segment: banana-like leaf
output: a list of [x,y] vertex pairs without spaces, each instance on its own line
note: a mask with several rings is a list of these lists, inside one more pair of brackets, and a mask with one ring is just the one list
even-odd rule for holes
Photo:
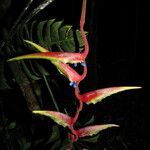
[[140,89],[142,87],[130,86],[123,86],[121,87],[113,87],[101,89],[89,92],[81,95],[82,101],[88,104],[92,104],[90,103],[97,104],[95,103],[100,102],[105,98],[112,95],[123,91],[136,89]]
[[43,115],[49,117],[55,122],[60,125],[64,127],[69,127],[71,123],[72,119],[73,118],[65,114],[59,112],[53,111],[39,110],[34,110],[33,112],[34,114],[38,114]]
[[82,137],[91,136],[97,134],[101,131],[112,127],[120,127],[118,125],[112,124],[105,124],[103,125],[98,125],[88,126],[77,130],[76,132],[78,136],[78,137]]

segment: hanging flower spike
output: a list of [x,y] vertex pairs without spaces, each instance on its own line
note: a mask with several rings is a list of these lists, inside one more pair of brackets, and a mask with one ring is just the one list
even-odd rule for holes
[[120,127],[118,125],[112,124],[106,124],[102,125],[97,125],[89,126],[76,130],[76,132],[79,138],[87,136],[91,136],[97,134],[101,131],[112,127]]
[[93,91],[80,95],[80,97],[81,101],[85,102],[87,104],[92,104],[90,103],[97,104],[95,103],[100,102],[105,98],[112,95],[123,91],[135,89],[139,89],[142,87],[130,86],[123,86],[121,87],[113,87],[101,89]]
[[72,117],[69,116],[65,114],[58,112],[54,111],[40,110],[36,110],[32,111],[32,113],[37,114],[43,115],[49,117],[55,122],[60,125],[64,127],[70,127],[71,121],[72,121]]
[[82,5],[82,9],[80,21],[80,30],[81,34],[84,44],[85,48],[84,46],[84,52],[81,54],[84,55],[85,59],[86,58],[89,52],[89,45],[85,34],[84,31],[85,18],[86,14],[86,8],[87,0],[83,0]]

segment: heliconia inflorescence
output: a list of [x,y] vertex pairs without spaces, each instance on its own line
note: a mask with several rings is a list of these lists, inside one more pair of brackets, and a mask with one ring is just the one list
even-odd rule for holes
[[[68,127],[69,128],[71,132],[68,137],[70,138],[72,143],[76,141],[80,138],[87,136],[91,136],[99,133],[99,132],[108,128],[115,127],[119,127],[119,126],[115,124],[111,124],[95,125],[89,126],[79,129],[74,129],[74,125],[78,119],[79,115],[83,108],[83,103],[90,104],[95,104],[102,101],[105,98],[114,94],[128,90],[136,89],[140,89],[142,87],[132,86],[128,86],[112,87],[101,89],[96,90],[81,94],[80,95],[79,85],[82,80],[86,77],[87,71],[87,67],[85,61],[89,51],[89,47],[87,39],[83,28],[84,28],[86,9],[86,0],[83,0],[82,6],[82,10],[80,22],[80,30],[83,42],[84,42],[84,48],[83,52],[79,53],[67,52],[50,52],[45,48],[44,48],[37,44],[32,42],[32,41],[25,40],[25,42],[31,45],[35,48],[36,48],[38,52],[36,53],[24,55],[9,59],[8,61],[15,61],[29,59],[45,59],[50,61],[58,70],[58,71],[70,81],[70,86],[73,86],[75,89],[75,95],[79,102],[79,105],[74,116],[75,117],[69,117],[71,116],[56,111],[40,110],[34,110],[33,113],[36,114],[43,115],[49,117],[55,122],[60,125],[64,127]],[[80,75],[76,70],[71,67],[68,63],[72,64],[76,67],[78,62],[79,63],[83,66],[83,73]]]

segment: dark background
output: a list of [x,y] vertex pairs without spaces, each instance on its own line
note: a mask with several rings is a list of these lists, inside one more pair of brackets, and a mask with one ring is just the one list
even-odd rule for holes
[[[93,0],[88,0],[85,30],[88,31],[88,39],[90,47],[90,52],[87,60],[88,62],[88,75],[82,86],[83,91],[88,91],[103,87],[127,85],[143,86],[143,90],[125,92],[112,97],[112,101],[110,98],[104,103],[89,107],[89,111],[96,116],[96,123],[115,123],[121,126],[119,130],[115,131],[115,137],[109,137],[109,133],[104,138],[102,135],[102,141],[98,145],[104,149],[101,145],[105,145],[108,150],[114,149],[119,150],[147,150],[149,145],[147,141],[148,137],[148,111],[147,107],[149,99],[149,83],[150,79],[149,68],[149,60],[147,38],[147,30],[146,26],[147,22],[146,14],[147,14],[146,9],[142,7],[142,3],[139,1],[129,2],[127,1],[118,3],[113,1],[113,2]],[[79,27],[80,12],[81,4],[81,0],[57,0],[35,17],[32,19],[41,20],[54,18],[63,19],[66,24],[72,24],[75,28]],[[1,0],[0,3],[0,39],[3,39],[3,28],[10,29],[13,23],[16,19],[27,1],[28,0]],[[82,115],[84,115],[84,111]]]

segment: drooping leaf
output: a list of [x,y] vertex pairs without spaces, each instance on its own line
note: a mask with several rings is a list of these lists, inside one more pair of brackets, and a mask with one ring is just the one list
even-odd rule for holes
[[50,149],[52,150],[56,150],[60,148],[61,140],[59,140],[55,142]]
[[52,131],[51,137],[50,138],[48,142],[52,142],[59,139],[60,135],[59,129],[57,125],[55,126],[53,126]]
[[92,104],[90,103],[97,104],[95,103],[100,102],[105,98],[112,95],[123,91],[135,89],[139,89],[142,87],[130,86],[124,86],[120,87],[113,87],[101,89],[89,92],[81,95],[82,99],[82,101],[88,104]]
[[61,146],[60,150],[67,150],[68,149],[71,142],[69,138],[65,138],[62,143]]
[[92,124],[94,121],[95,120],[94,115],[84,124],[84,126],[87,125]]
[[108,128],[115,127],[120,127],[118,125],[112,124],[105,124],[103,125],[98,125],[88,126],[80,129],[76,131],[78,136],[81,137],[91,136],[99,133],[99,132]]
[[51,45],[52,39],[51,38],[51,34],[50,29],[51,31],[51,26],[55,20],[56,19],[52,19],[48,21],[46,25],[45,32],[46,33],[44,37],[45,41],[46,44],[47,42],[47,46],[46,46],[50,51],[51,49]]
[[33,80],[37,80],[42,79],[40,77],[35,75],[31,73],[31,68],[30,70],[28,66],[27,68],[27,64],[26,66],[25,62],[21,62],[21,65],[23,69],[28,77],[29,78]]
[[61,23],[62,25],[63,21],[56,21],[58,22],[54,22],[51,27],[51,35],[54,35],[50,37],[52,38],[50,39],[54,42],[51,43],[58,43],[56,45],[58,49],[59,52],[60,46],[60,41],[61,43],[59,36],[59,30],[61,26]]
[[41,110],[36,110],[32,112],[35,114],[38,114],[43,115],[49,117],[55,122],[60,125],[64,127],[69,127],[71,123],[72,119],[73,118],[65,114],[59,112],[53,111],[48,111],[44,110],[46,111],[43,110],[39,111]]
[[[44,40],[43,31],[44,26],[47,22],[48,21],[44,21],[40,22],[37,26],[37,37],[40,45],[44,47],[46,46],[46,44]],[[28,39],[30,38],[25,38]]]

